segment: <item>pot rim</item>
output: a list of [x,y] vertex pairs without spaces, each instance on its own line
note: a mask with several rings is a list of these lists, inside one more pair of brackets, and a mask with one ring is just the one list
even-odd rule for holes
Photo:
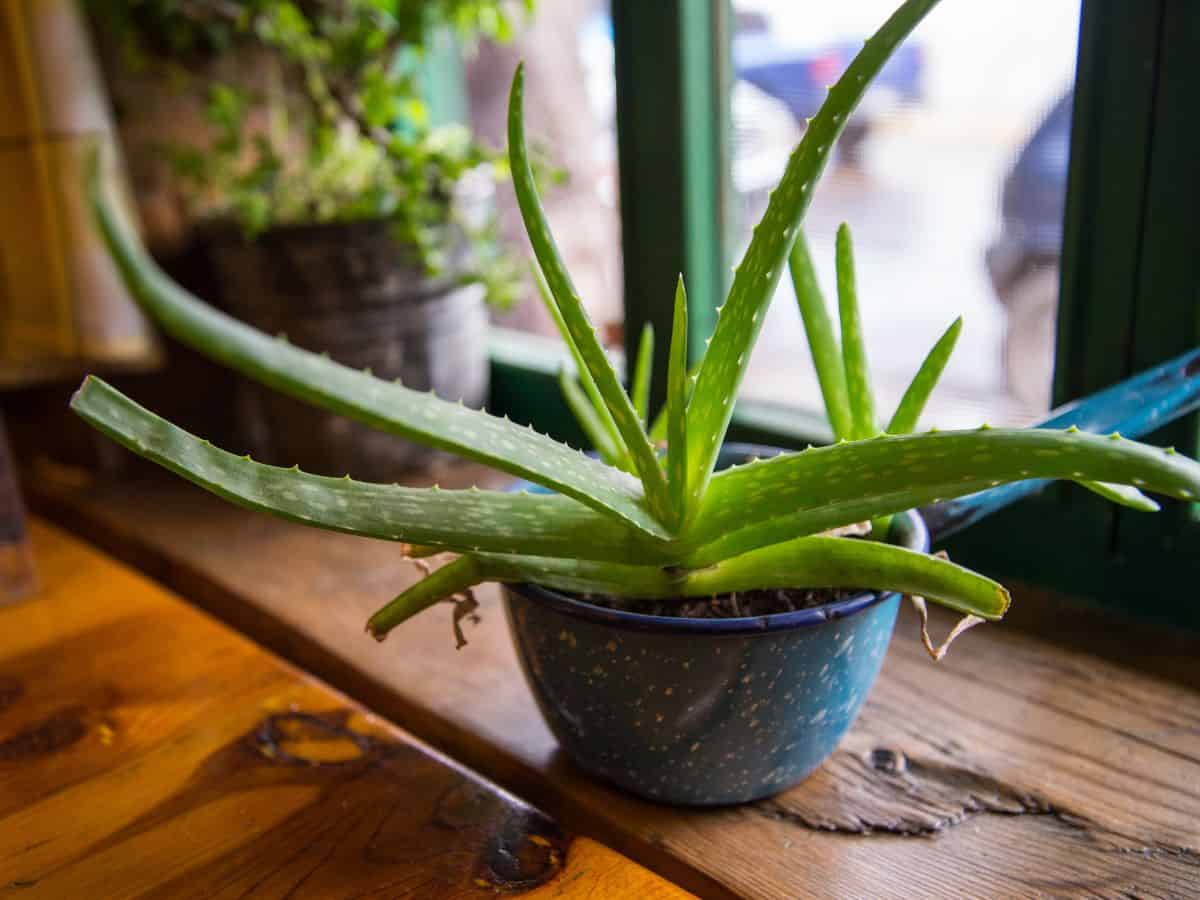
[[[866,592],[816,607],[790,612],[748,617],[705,619],[650,615],[602,607],[570,597],[559,591],[533,583],[512,583],[501,587],[531,601],[578,619],[635,630],[671,634],[727,636],[768,633],[811,627],[852,616],[899,595],[895,592]],[[930,548],[930,536],[924,521],[915,509],[894,516],[905,523],[904,531],[894,543],[926,554]],[[780,449],[728,443],[722,453],[746,457],[758,455],[765,458],[780,453]]]

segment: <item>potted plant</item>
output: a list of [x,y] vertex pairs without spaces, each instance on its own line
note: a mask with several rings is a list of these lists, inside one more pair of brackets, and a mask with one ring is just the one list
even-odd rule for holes
[[[579,385],[564,380],[606,461],[587,456],[523,426],[337,364],[231,319],[178,288],[152,264],[92,175],[95,214],[131,290],[166,330],[216,359],[270,386],[396,434],[482,462],[537,484],[544,492],[419,489],[316,476],[236,457],[182,431],[92,377],[85,381],[71,404],[76,412],[116,441],[233,502],[314,526],[406,543],[410,555],[457,554],[372,615],[367,628],[378,639],[410,617],[487,581],[504,582],[516,643],[539,702],[562,745],[587,770],[652,799],[701,804],[747,800],[780,790],[806,775],[835,745],[857,712],[880,666],[901,594],[925,597],[975,619],[998,620],[1010,602],[1002,585],[927,551],[927,534],[915,507],[1029,479],[1070,479],[1140,509],[1154,506],[1139,488],[1189,500],[1200,496],[1200,464],[1172,451],[1072,429],[980,430],[909,434],[957,336],[957,322],[929,354],[885,433],[877,428],[859,332],[849,233],[838,242],[840,349],[815,287],[798,228],[816,180],[842,125],[875,72],[937,0],[907,0],[863,49],[807,129],[741,262],[706,353],[691,374],[685,369],[686,305],[682,282],[677,289],[665,412],[648,427],[641,383],[627,395],[584,313],[542,214],[523,139],[521,69],[514,78],[509,117],[510,164],[517,196],[547,293],[578,365]],[[838,443],[717,470],[734,397],[766,308],[789,257]],[[674,616],[715,603],[733,618]]]
[[[510,29],[509,6],[501,0],[349,0],[254,0],[248,3],[90,0],[93,21],[106,36],[107,64],[145,218],[160,241],[178,240],[178,209],[187,220],[204,223],[199,232],[223,308],[244,321],[359,368],[480,407],[487,394],[486,307],[508,307],[516,293],[515,268],[496,240],[490,209],[490,176],[504,170],[502,158],[473,140],[462,124],[434,124],[424,98],[422,62],[440,28],[452,27],[462,38],[505,37]],[[383,478],[428,455],[426,450],[244,383],[239,393],[246,442],[259,458],[300,463],[311,470]]]

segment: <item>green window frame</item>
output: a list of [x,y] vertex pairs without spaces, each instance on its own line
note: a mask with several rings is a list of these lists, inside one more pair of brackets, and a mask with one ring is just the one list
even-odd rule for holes
[[[1200,230],[1193,224],[1200,197],[1200,124],[1193,112],[1200,88],[1200,5],[1188,0],[1083,0],[1064,239],[1054,397],[1057,403],[1085,395],[1200,343]],[[660,362],[665,360],[674,277],[682,271],[689,286],[689,311],[699,353],[726,285],[729,236],[728,110],[730,11],[728,0],[613,0],[627,344],[636,339],[645,320],[655,323]],[[1200,606],[1188,601],[1200,574],[1200,524],[1195,505],[1168,502],[1156,517],[1116,509],[1080,491],[1057,487],[980,523],[947,543],[955,558],[995,573],[1062,591],[1137,615],[1200,629]],[[493,338],[493,408],[572,442],[582,439],[559,400],[554,378],[562,355],[552,341],[498,331]],[[740,402],[735,414],[731,438],[792,447],[829,440],[827,423],[812,413],[765,403]],[[1150,437],[1195,455],[1200,434],[1194,417]]]

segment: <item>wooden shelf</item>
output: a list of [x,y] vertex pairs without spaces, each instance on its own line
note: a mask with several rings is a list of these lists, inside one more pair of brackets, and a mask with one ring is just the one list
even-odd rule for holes
[[0,610],[0,897],[80,898],[357,897],[488,897],[517,892],[526,897],[682,898],[685,893],[594,841],[569,836],[550,818],[437,754],[399,729],[288,666],[105,555],[36,520],[32,534],[43,588],[32,600]]
[[[468,632],[469,647],[455,652],[448,611],[423,614],[378,645],[362,632],[366,616],[417,576],[392,545],[317,532],[232,508],[186,485],[155,479],[142,483],[92,484],[41,474],[28,484],[32,504],[145,571],[307,671],[311,671],[461,762],[684,887],[706,897],[930,897],[1063,895],[1196,896],[1200,891],[1200,657],[1195,639],[1125,627],[1093,616],[1078,620],[1049,605],[1013,614],[1056,636],[1054,642],[1006,625],[979,627],[960,640],[942,664],[932,664],[917,643],[915,618],[903,614],[880,679],[845,744],[815,776],[774,800],[702,812],[646,804],[587,779],[565,760],[542,722],[520,674],[495,591],[482,590],[482,623]],[[1105,647],[1112,659],[1094,655],[1092,646]],[[1016,608],[1031,599],[1018,590]]]

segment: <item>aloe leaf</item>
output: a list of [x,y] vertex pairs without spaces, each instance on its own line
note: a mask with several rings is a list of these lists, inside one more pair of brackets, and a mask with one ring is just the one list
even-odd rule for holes
[[882,501],[909,493],[914,498],[931,489],[936,494],[923,502],[960,496],[1009,481],[1050,478],[1126,484],[1190,501],[1200,496],[1200,465],[1185,456],[1114,436],[1104,437],[1074,430],[1058,431],[1047,429],[1008,430],[988,429],[888,436],[791,453],[717,473],[686,539],[697,546],[720,539],[727,542],[742,528],[742,540],[758,531],[775,541],[792,525],[823,508],[867,508],[871,516],[893,511]]
[[687,298],[682,276],[677,280],[668,366],[667,410],[668,424],[667,478],[676,529],[682,528],[690,517],[687,486],[688,459],[686,415],[688,396],[687,351],[688,323]]
[[[649,436],[656,445],[667,440],[669,423],[668,414],[668,409],[665,405],[655,417],[649,429]],[[698,369],[698,365],[687,371],[685,386],[685,396],[688,403],[693,393]]]
[[387,630],[449,595],[485,581],[530,582],[558,590],[630,597],[666,598],[703,596],[764,588],[857,588],[918,594],[960,612],[994,620],[1003,616],[1009,606],[1009,593],[996,582],[946,560],[892,545],[837,537],[806,537],[759,549],[702,569],[689,571],[649,566],[483,553],[452,563],[407,590],[372,617],[368,627],[376,637],[383,637]]
[[643,425],[599,341],[593,326],[563,263],[540,202],[525,143],[523,116],[523,66],[519,64],[513,78],[508,115],[509,158],[514,188],[527,233],[543,275],[570,335],[609,410],[642,482],[648,504],[659,522],[669,521],[670,513],[665,479]]
[[767,520],[748,520],[743,524],[714,535],[707,531],[684,543],[684,551],[678,564],[694,568],[708,566],[761,547],[854,525],[869,520],[871,525],[870,536],[871,541],[886,539],[893,515],[953,497],[976,493],[990,488],[995,482],[989,479],[936,484],[886,491],[864,489],[844,498],[801,506]]
[[646,321],[640,336],[632,382],[631,396],[635,410],[641,422],[649,424],[649,401],[654,351],[654,331],[652,323]]
[[605,460],[627,471],[632,471],[632,462],[610,413],[602,398],[590,373],[571,336],[546,283],[545,278],[536,262],[531,262],[530,267],[540,297],[575,362],[578,377],[599,421],[608,437],[608,444],[615,448],[616,454],[613,460]]
[[620,465],[621,461],[617,450],[603,426],[594,408],[590,403],[583,389],[565,369],[560,369],[558,380],[561,392],[564,400],[591,444],[599,454],[602,460],[611,465]]
[[875,419],[874,402],[857,298],[857,289],[852,240],[847,225],[842,224],[836,233],[836,264],[843,361],[853,429],[852,439],[864,439],[874,436],[878,430]]
[[960,612],[994,620],[1002,617],[1009,605],[1009,593],[998,583],[939,557],[879,542],[837,537],[806,537],[758,549],[690,573],[685,583],[686,592],[697,595],[764,588],[811,587],[858,587],[921,595]]
[[423,489],[357,482],[346,478],[329,478],[266,465],[223,451],[158,417],[98,379],[89,376],[71,401],[73,410],[99,430],[126,447],[227,500],[297,522],[336,531],[461,551],[474,549],[554,555],[584,556],[623,561],[661,562],[667,554],[632,530],[562,495],[463,490]]
[[815,184],[844,125],[870,83],[896,47],[939,0],[906,0],[862,49],[830,92],[793,154],[742,259],[702,364],[689,410],[689,487],[694,503],[699,501],[711,475],[733,411],[733,401],[745,372],[751,348],[763,322],[763,314],[777,286],[782,269],[812,195]]
[[644,493],[636,479],[536,432],[512,422],[382,380],[271,337],[211,307],[179,287],[157,267],[124,222],[99,182],[98,153],[89,162],[89,191],[97,222],[128,289],[150,316],[168,333],[205,355],[272,388],[394,434],[477,461],[552,488],[649,535],[666,536],[660,524],[644,505]]
[[465,591],[485,580],[481,563],[471,556],[462,556],[444,565],[416,583],[370,617],[367,624],[367,631],[378,640],[382,640],[390,630],[425,609],[458,593]]
[[914,376],[900,402],[886,430],[892,434],[905,434],[913,432],[929,398],[953,352],[962,329],[963,321],[961,315],[948,328],[931,349]]
[[827,415],[836,440],[850,439],[853,431],[849,400],[840,346],[827,310],[826,303],[819,286],[805,235],[799,231],[789,257],[789,268],[813,363],[819,382]]
[[1134,510],[1144,512],[1158,512],[1161,508],[1157,502],[1143,493],[1135,487],[1127,485],[1090,481],[1078,481],[1080,485],[1090,491],[1110,501]]

